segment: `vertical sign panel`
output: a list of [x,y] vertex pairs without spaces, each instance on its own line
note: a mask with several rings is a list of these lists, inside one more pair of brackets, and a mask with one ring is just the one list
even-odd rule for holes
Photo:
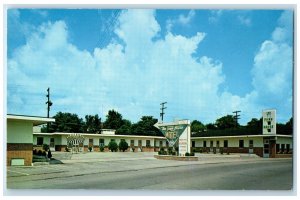
[[266,134],[274,134],[275,136],[276,132],[276,110],[264,110],[262,116],[263,114],[263,132],[264,136]]

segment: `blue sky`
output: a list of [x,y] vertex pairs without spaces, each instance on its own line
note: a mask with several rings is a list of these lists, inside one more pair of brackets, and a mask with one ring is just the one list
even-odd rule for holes
[[168,101],[164,121],[171,121],[175,119],[196,119],[205,123],[214,122],[217,118],[229,114],[236,110],[241,110],[241,123],[245,124],[253,118],[260,118],[262,110],[272,108],[277,109],[277,121],[286,123],[292,115],[293,37],[293,10],[287,10],[167,10],[133,9],[129,10],[97,9],[8,9],[7,16],[7,109],[8,113],[46,116],[45,96],[47,87],[51,87],[51,98],[53,102],[51,116],[59,111],[76,113],[82,117],[87,114],[98,114],[104,119],[108,110],[114,109],[120,112],[124,118],[136,122],[144,115],[151,115],[159,119],[160,102]]

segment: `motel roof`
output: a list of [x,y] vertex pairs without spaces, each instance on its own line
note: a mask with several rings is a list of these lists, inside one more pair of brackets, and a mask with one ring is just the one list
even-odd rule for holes
[[84,133],[71,133],[59,132],[55,132],[53,133],[32,133],[35,135],[52,135],[50,136],[57,135],[66,135],[68,136],[74,134],[80,134],[84,136],[88,136],[101,137],[106,137],[113,138],[111,137],[120,138],[137,138],[154,139],[166,139],[165,137],[157,136],[149,136],[133,135],[121,135],[105,134],[101,133],[103,134]]
[[263,135],[242,135],[226,136],[216,136],[200,137],[194,137],[190,138],[193,140],[202,139],[213,139],[228,138],[228,139],[233,138],[245,138],[262,137],[281,137],[292,138],[292,135],[288,135],[276,134],[267,134]]
[[34,126],[35,126],[47,123],[48,122],[55,122],[55,119],[54,118],[50,118],[37,116],[19,115],[11,114],[7,114],[7,120],[12,121],[27,121],[32,122]]

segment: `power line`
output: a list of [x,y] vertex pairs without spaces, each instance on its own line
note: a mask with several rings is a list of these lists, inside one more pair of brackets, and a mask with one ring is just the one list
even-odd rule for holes
[[232,112],[236,114],[235,115],[234,117],[236,124],[236,128],[238,125],[238,119],[241,119],[239,117],[241,116],[237,114],[242,111],[234,111]]
[[164,111],[167,107],[164,107],[164,105],[168,102],[165,102],[161,103],[162,108],[161,106],[161,113],[160,114],[162,122],[163,122],[163,115],[165,114]]

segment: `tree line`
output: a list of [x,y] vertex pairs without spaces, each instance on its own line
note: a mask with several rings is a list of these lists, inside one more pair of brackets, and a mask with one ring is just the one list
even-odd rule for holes
[[[136,123],[131,123],[131,121],[123,118],[121,114],[114,110],[109,110],[105,120],[106,121],[102,121],[98,114],[94,115],[86,115],[84,119],[81,118],[76,114],[59,112],[52,117],[55,118],[55,122],[50,123],[48,131],[51,132],[57,132],[80,133],[101,133],[101,129],[112,129],[116,130],[116,135],[140,135],[159,136],[163,136],[161,132],[156,128],[153,125],[159,121],[151,116],[142,116],[140,120]],[[42,127],[42,132],[47,132],[47,126]]]
[[[159,130],[153,126],[159,120],[151,116],[142,116],[140,120],[136,123],[132,123],[130,120],[124,119],[120,113],[114,110],[109,110],[105,120],[102,123],[102,119],[97,115],[86,115],[83,120],[76,114],[59,112],[52,118],[55,118],[55,122],[49,124],[49,132],[58,132],[81,133],[101,133],[101,129],[115,129],[117,135],[140,135],[159,136],[163,136]],[[191,131],[193,136],[206,136],[209,134],[224,135],[241,134],[242,131],[245,134],[261,134],[262,130],[262,118],[259,119],[253,118],[248,122],[246,126],[242,126],[236,122],[234,115],[227,115],[217,119],[214,123],[204,124],[197,120],[193,120],[191,124]],[[293,118],[291,118],[286,124],[277,123],[277,132],[280,134],[292,134],[293,128]],[[47,128],[43,127],[41,132],[47,132]]]

